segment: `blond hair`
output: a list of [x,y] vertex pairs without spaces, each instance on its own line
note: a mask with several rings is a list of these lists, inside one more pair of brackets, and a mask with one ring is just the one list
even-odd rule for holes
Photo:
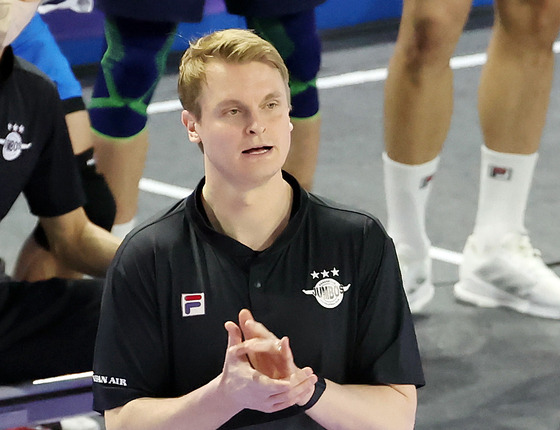
[[189,47],[182,56],[179,72],[178,89],[179,98],[184,109],[192,113],[196,118],[200,118],[201,112],[199,100],[203,84],[206,80],[206,70],[209,60],[219,60],[230,63],[247,63],[253,61],[259,61],[270,65],[278,70],[287,87],[287,93],[289,98],[288,81],[289,77],[287,68],[282,58],[274,46],[249,30],[237,29],[228,29],[212,33],[190,43]]

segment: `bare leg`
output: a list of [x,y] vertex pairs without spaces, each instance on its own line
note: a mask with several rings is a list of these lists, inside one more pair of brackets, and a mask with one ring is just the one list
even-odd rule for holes
[[560,319],[560,278],[544,264],[538,251],[532,249],[524,223],[525,212],[547,112],[552,81],[554,60],[552,46],[560,27],[560,2],[545,0],[496,0],[496,19],[488,52],[488,61],[483,71],[479,92],[479,113],[486,145],[482,147],[479,201],[474,233],[467,241],[460,270],[460,280],[454,287],[456,298],[479,306],[490,307],[504,306],[520,312],[547,318]]
[[[524,232],[524,216],[542,133],[545,123],[552,83],[554,60],[552,46],[560,27],[560,3],[544,1],[501,1],[496,2],[496,18],[488,51],[488,61],[483,69],[479,90],[479,114],[486,146],[482,153],[480,190],[475,233],[490,244],[499,242],[508,232]],[[497,179],[488,169],[498,166],[503,171],[513,173]]]
[[387,154],[392,160],[407,164],[420,164],[434,159],[440,152],[447,135],[451,119],[453,102],[453,77],[449,62],[468,16],[470,9],[471,0],[405,0],[400,28],[394,54],[389,65],[389,73],[385,88],[385,143]]
[[396,245],[405,287],[411,310],[416,313],[433,297],[434,289],[431,279],[431,261],[429,255],[430,242],[426,231],[425,215],[432,177],[437,169],[440,153],[450,126],[453,104],[453,76],[449,62],[469,14],[471,4],[470,0],[405,0],[402,18],[394,54],[389,65],[389,73],[385,88],[385,130],[384,179],[388,218],[387,227]]
[[292,118],[292,122],[294,126],[292,133],[292,139],[290,151],[284,167],[284,169],[293,175],[305,189],[312,190],[314,176],[317,162],[320,140],[321,116],[318,114],[310,118],[301,119],[299,118]]
[[65,118],[74,154],[79,154],[93,147],[91,127],[89,116],[87,110],[80,110],[69,113],[65,117]]
[[482,72],[479,90],[479,113],[486,146],[498,152],[529,154],[538,151],[547,113],[552,82],[554,61],[552,46],[560,26],[560,3],[555,1],[496,0],[496,20],[488,50],[488,60]]

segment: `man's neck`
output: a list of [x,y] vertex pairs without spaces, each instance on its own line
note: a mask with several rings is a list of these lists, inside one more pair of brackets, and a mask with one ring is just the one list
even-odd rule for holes
[[291,186],[279,175],[262,186],[240,192],[231,187],[214,187],[207,182],[204,186],[202,192],[202,202],[210,223],[218,231],[232,238],[256,251],[261,251],[269,247],[286,227],[289,221],[292,207],[293,191]]

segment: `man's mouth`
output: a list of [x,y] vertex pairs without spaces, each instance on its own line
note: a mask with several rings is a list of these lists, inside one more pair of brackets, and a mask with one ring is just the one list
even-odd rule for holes
[[261,146],[263,147],[258,147],[252,148],[242,151],[242,153],[246,154],[255,155],[262,154],[267,152],[272,149],[272,146]]

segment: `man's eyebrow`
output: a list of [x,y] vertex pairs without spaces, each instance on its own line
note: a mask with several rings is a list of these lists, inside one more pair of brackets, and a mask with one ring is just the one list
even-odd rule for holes
[[[222,108],[227,107],[233,105],[237,105],[244,106],[246,103],[238,99],[232,98],[230,99],[226,99],[219,102],[216,106],[216,108]],[[282,93],[279,91],[274,91],[269,93],[262,98],[262,101],[266,101],[282,97]]]
[[244,106],[244,103],[237,99],[227,99],[221,101],[216,105],[215,109],[222,109],[227,108],[233,106]]
[[279,91],[274,91],[266,95],[263,99],[263,100],[267,100],[269,99],[282,97],[282,93]]

